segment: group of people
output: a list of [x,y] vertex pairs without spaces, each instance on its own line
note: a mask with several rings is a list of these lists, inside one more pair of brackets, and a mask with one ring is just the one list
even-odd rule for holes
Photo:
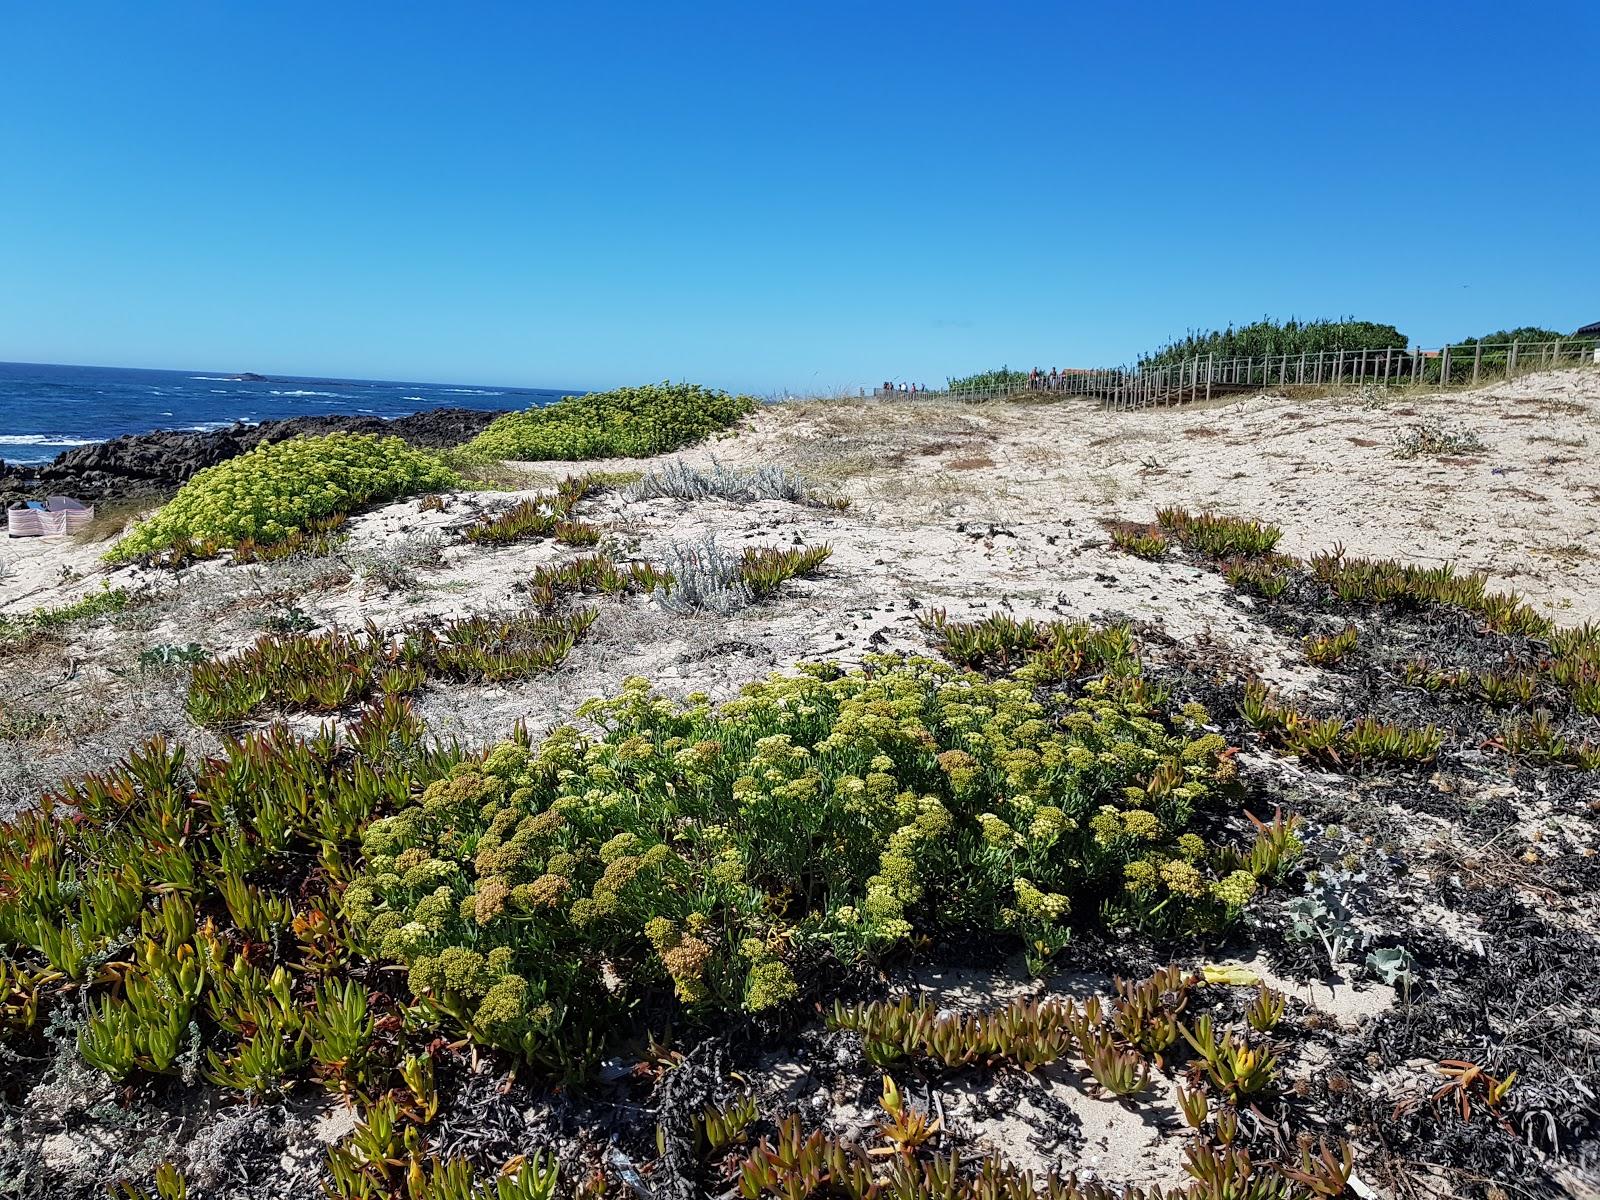
[[881,390],[882,394],[904,393],[908,395],[928,391],[925,385],[914,383],[901,382],[897,385],[891,381],[886,380],[883,384]]
[[1070,372],[1059,371],[1053,366],[1047,374],[1036,367],[1031,370],[1028,377],[1027,386],[1030,390],[1063,390]]

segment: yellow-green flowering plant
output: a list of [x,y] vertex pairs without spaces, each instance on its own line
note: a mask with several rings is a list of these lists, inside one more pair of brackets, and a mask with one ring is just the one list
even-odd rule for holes
[[459,479],[433,456],[415,449],[398,437],[337,433],[266,444],[195,474],[167,504],[121,539],[106,557],[112,561],[124,561],[160,553],[175,545],[233,546],[243,541],[265,546],[291,538],[320,519],[393,498],[457,486]]
[[[675,704],[634,678],[616,698],[589,701],[579,714],[603,732],[595,738],[562,726],[536,748],[512,742],[432,785],[416,804],[367,828],[364,872],[345,894],[346,911],[369,951],[404,963],[417,1003],[477,1038],[564,1070],[600,1047],[632,1005],[668,991],[691,1016],[768,1009],[798,995],[802,981],[831,958],[854,961],[891,952],[922,931],[977,928],[1018,940],[1037,967],[1065,942],[1073,922],[1095,920],[1107,907],[1172,928],[1214,924],[1242,907],[1242,888],[1213,865],[1232,866],[1187,828],[1197,808],[1217,802],[1231,768],[1222,737],[1193,734],[1097,684],[1057,712],[1019,680],[992,680],[930,660],[881,657],[850,673],[819,665],[747,687],[739,698],[714,708],[701,695]],[[1136,889],[1128,872],[1142,866],[1153,874]]]
[[557,403],[499,417],[461,450],[466,460],[575,460],[660,454],[700,442],[755,410],[756,400],[697,385],[665,383],[566,397]]

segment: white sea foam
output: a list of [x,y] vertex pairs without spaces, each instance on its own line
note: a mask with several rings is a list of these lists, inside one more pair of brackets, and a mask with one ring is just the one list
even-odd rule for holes
[[347,394],[326,392],[310,390],[303,390],[281,391],[274,390],[269,393],[274,396],[287,397],[314,397],[337,398],[351,398]]
[[45,434],[24,434],[12,435],[0,434],[0,444],[17,445],[31,445],[67,447],[96,444],[104,439],[85,439]]
[[230,377],[219,377],[197,376],[188,378],[195,381],[218,381],[233,382],[238,381]]
[[428,398],[421,396],[403,396],[401,400],[415,402],[428,402]]
[[448,394],[492,396],[499,396],[505,394],[500,391],[466,388],[445,388],[440,390]]

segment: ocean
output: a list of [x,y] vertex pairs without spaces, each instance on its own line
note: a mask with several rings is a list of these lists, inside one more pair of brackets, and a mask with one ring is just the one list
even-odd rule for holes
[[221,371],[181,371],[0,363],[0,459],[15,463],[46,463],[67,448],[157,429],[213,430],[240,421],[253,422],[304,415],[366,415],[393,418],[436,407],[516,409],[551,403],[574,392],[551,389],[473,386],[277,376],[251,380]]

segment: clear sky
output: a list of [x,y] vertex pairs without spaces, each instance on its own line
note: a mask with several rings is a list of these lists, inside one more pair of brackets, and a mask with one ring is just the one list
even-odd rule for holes
[[1600,317],[1600,6],[1561,0],[1522,10],[1500,3],[1176,4],[969,3],[430,3],[17,0],[0,13],[0,359],[575,387],[683,378],[767,393],[943,377],[989,367],[1120,363],[1174,333],[1267,315],[1350,315],[1394,323],[1425,345],[1521,323],[1570,329]]

